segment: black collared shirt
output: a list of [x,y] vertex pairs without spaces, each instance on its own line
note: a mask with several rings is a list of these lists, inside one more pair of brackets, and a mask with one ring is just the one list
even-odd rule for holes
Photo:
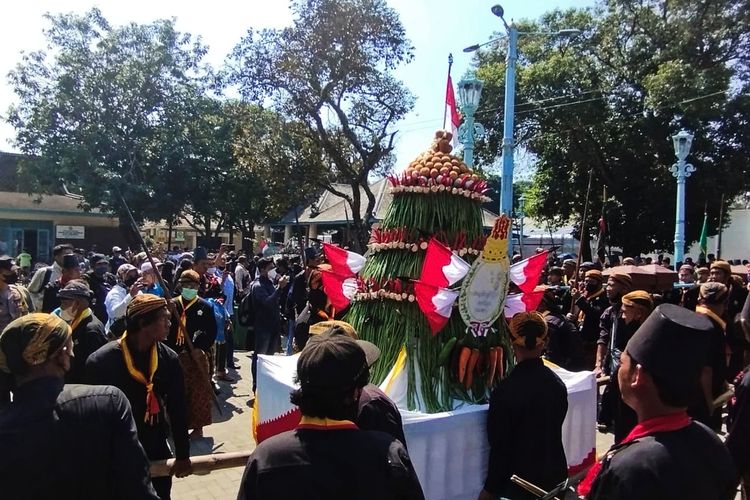
[[14,401],[0,413],[0,497],[14,500],[33,499],[158,499],[151,486],[146,455],[137,438],[135,422],[126,397],[119,389],[109,386],[64,385],[62,378],[46,377],[23,384],[14,391]]
[[540,358],[524,360],[516,365],[507,377],[492,391],[488,415],[487,428],[490,451],[488,471],[484,488],[491,493],[510,498],[527,498],[527,493],[509,482],[514,473],[548,491],[567,478],[567,463],[562,442],[562,427],[568,408],[566,387],[557,375],[544,365]]

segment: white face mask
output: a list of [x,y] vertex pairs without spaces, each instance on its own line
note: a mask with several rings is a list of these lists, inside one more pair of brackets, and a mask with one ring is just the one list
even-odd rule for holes
[[275,268],[273,269],[271,269],[268,273],[268,277],[271,281],[275,281],[277,277],[277,272]]
[[211,274],[216,274],[217,268],[215,267],[211,267],[209,268],[208,268],[207,272]]
[[63,320],[69,323],[73,321],[75,318],[75,314],[73,309],[61,309],[60,316]]

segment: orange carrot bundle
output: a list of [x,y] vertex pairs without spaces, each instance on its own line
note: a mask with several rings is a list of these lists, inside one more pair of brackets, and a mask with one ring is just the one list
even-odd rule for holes
[[472,386],[474,374],[479,357],[480,353],[479,349],[473,348],[471,351],[471,353],[463,382],[464,384],[464,388],[468,390]]
[[466,377],[467,371],[468,366],[472,352],[471,348],[466,346],[462,347],[459,355],[458,366],[458,382],[463,383]]

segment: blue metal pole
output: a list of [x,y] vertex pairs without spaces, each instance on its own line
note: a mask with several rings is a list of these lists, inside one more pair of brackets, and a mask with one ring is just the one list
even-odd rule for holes
[[678,160],[675,176],[677,180],[676,220],[675,228],[674,251],[674,261],[676,265],[684,261],[684,256],[685,238],[684,234],[685,214],[685,193],[686,171],[686,162],[683,160]]
[[[506,62],[506,74],[504,108],[504,122],[502,152],[503,161],[501,175],[500,214],[506,214],[510,217],[513,212],[513,193],[514,147],[513,143],[515,94],[515,84],[517,53],[518,31],[514,24],[510,24],[508,32],[508,52]],[[509,237],[508,254],[512,256],[512,238]]]

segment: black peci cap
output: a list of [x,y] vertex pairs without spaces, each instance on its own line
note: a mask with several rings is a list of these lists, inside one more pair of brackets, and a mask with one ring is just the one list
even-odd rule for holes
[[713,327],[711,321],[705,316],[673,304],[662,304],[655,309],[638,329],[626,346],[626,350],[633,360],[644,367],[646,371],[658,378],[678,382],[694,383],[706,361],[706,353],[709,347],[710,333]]

